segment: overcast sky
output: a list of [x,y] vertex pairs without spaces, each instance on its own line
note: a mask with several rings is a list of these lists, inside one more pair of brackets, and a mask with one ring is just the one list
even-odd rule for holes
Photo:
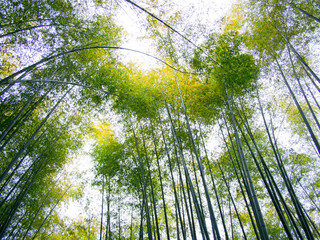
[[[197,1],[189,0],[174,0],[172,11],[181,11],[182,15],[187,13],[189,22],[183,22],[183,24],[202,24],[206,26],[218,25],[215,23],[229,12],[235,0],[201,0]],[[145,28],[143,25],[146,14],[143,13],[139,10],[134,8],[128,3],[124,1],[119,2],[120,6],[116,18],[118,23],[124,28],[126,35],[122,46],[128,48],[150,53],[156,55],[155,51],[153,50],[151,42],[146,39],[142,39],[146,34]],[[137,63],[142,67],[146,69],[152,68],[155,64],[155,60],[149,58],[140,54],[125,51],[123,61],[126,62],[133,62]],[[143,7],[147,7],[140,1],[135,1]]]

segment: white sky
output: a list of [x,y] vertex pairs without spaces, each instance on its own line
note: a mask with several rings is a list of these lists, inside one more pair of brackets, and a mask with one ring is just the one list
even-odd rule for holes
[[[117,19],[117,23],[123,27],[126,33],[122,47],[138,50],[156,56],[155,50],[153,49],[151,40],[141,38],[146,35],[145,25],[143,27],[143,19],[147,15],[136,9],[132,9],[132,6],[121,0],[121,8],[119,8],[116,18]],[[182,15],[185,11],[188,15],[188,24],[197,23],[205,26],[216,25],[218,21],[230,11],[233,3],[238,2],[235,0],[202,0],[198,1],[186,0],[183,1],[178,0],[173,1],[176,5],[173,10],[182,10]],[[96,215],[99,220],[101,198],[101,194],[99,190],[91,186],[91,182],[95,176],[92,170],[94,166],[91,157],[87,154],[90,150],[90,144],[86,144],[83,150],[83,154],[81,154],[75,159],[71,168],[75,171],[81,173],[86,182],[86,186],[84,196],[83,202],[85,202],[85,198],[90,198],[90,214]],[[144,69],[149,69],[159,64],[154,60],[146,56],[140,54],[129,52],[122,52],[122,61],[125,63],[130,62],[134,62]],[[62,209],[63,215],[76,219],[78,217],[84,214],[83,204],[76,202],[71,202],[71,205],[64,205]],[[292,141],[287,134],[286,136],[281,136],[280,141],[286,143],[290,143],[292,147]],[[214,138],[209,140],[209,149],[220,144]],[[176,30],[181,30],[184,26],[175,26]],[[136,0],[137,3],[144,7],[146,6]],[[219,26],[212,26],[211,29]],[[185,32],[181,31],[182,35]],[[194,28],[196,32],[198,29]]]
[[[75,220],[81,216],[84,216],[84,209],[83,209],[86,198],[90,199],[90,214],[96,215],[99,220],[101,198],[101,194],[99,190],[91,186],[91,183],[94,177],[92,160],[88,153],[91,149],[91,143],[86,143],[83,148],[82,151],[67,168],[73,172],[77,172],[82,177],[74,181],[85,181],[86,185],[84,193],[84,198],[77,202],[73,201],[68,204],[62,204],[60,208],[60,212],[62,216],[66,216]],[[122,1],[121,6],[116,17],[116,23],[120,25],[124,28],[126,35],[122,47],[129,48],[156,55],[155,51],[152,47],[151,41],[146,39],[141,38],[146,35],[145,27],[142,24],[143,17],[147,16],[144,13],[137,17],[137,10],[132,8],[128,3]],[[222,18],[230,9],[235,0],[202,0],[198,1],[186,0],[182,1],[179,0],[173,1],[176,5],[176,9],[179,10],[188,11],[189,20],[194,22],[201,23],[205,25],[216,24],[216,21]],[[122,52],[122,59],[124,63],[130,62],[134,62],[144,69],[149,69],[158,64],[155,60],[146,56],[140,54],[129,52]],[[142,2],[134,1],[140,4]]]
[[[187,13],[189,22],[184,24],[202,24],[206,26],[212,26],[217,25],[217,21],[227,14],[227,12],[231,9],[232,5],[237,0],[200,0],[196,1],[190,0],[173,0],[174,6],[172,11],[181,11],[182,15]],[[151,41],[146,39],[141,38],[146,35],[145,27],[142,25],[144,21],[146,14],[137,9],[133,9],[129,3],[122,1],[116,17],[117,21],[124,29],[127,34],[126,35],[122,47],[129,48],[156,55],[155,50],[153,49]],[[157,62],[153,59],[143,55],[129,52],[125,52],[123,59],[124,63],[131,62],[138,63],[143,69],[151,69]],[[135,1],[143,7],[147,6],[140,1]],[[181,26],[174,26],[178,31],[181,30]],[[197,31],[196,26],[194,31]]]

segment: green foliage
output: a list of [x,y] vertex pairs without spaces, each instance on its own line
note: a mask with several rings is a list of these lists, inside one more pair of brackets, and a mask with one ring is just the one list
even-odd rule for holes
[[252,91],[254,80],[258,78],[259,70],[258,66],[256,65],[252,55],[242,52],[241,45],[243,43],[244,37],[235,32],[231,31],[217,36],[213,36],[204,44],[203,49],[208,50],[209,54],[200,58],[202,54],[199,49],[195,53],[195,57],[192,62],[195,69],[201,72],[205,72],[206,77],[205,81],[208,85],[213,84],[217,90],[223,92],[226,88],[232,95],[239,96],[247,91]]
[[230,31],[219,35],[214,34],[209,38],[205,44],[195,51],[191,64],[194,69],[203,75],[199,80],[200,82],[194,90],[194,95],[200,99],[195,98],[198,103],[193,100],[190,105],[190,106],[195,113],[199,112],[199,113],[202,118],[213,118],[212,115],[217,115],[222,108],[226,106],[226,92],[234,98],[238,98],[243,97],[247,94],[251,93],[256,87],[255,82],[259,75],[259,67],[255,62],[251,54],[242,52],[244,38],[245,37],[234,31]]
[[[63,196],[71,180],[66,177],[54,183],[72,156],[79,151],[84,141],[93,142],[91,153],[95,170],[94,186],[99,187],[105,201],[104,210],[101,215],[104,220],[103,232],[108,232],[110,239],[140,239],[139,232],[146,238],[148,230],[153,234],[160,225],[160,235],[168,235],[173,239],[185,229],[187,238],[192,236],[190,218],[194,219],[197,238],[206,228],[211,233],[209,222],[209,204],[212,200],[220,231],[222,219],[228,227],[219,233],[231,237],[230,227],[232,218],[234,239],[242,239],[244,231],[248,239],[256,239],[248,209],[253,212],[254,221],[263,216],[270,239],[283,239],[287,236],[275,205],[277,200],[282,209],[286,203],[289,211],[283,211],[285,218],[292,212],[292,221],[301,222],[301,214],[319,224],[316,201],[318,197],[319,181],[316,155],[301,148],[307,132],[304,121],[293,106],[286,108],[280,116],[272,115],[272,123],[263,123],[260,114],[272,104],[258,101],[256,91],[258,87],[273,84],[260,76],[266,66],[274,71],[272,63],[275,57],[286,56],[285,50],[289,41],[305,54],[299,47],[310,42],[318,26],[303,14],[297,7],[317,16],[318,10],[301,1],[290,3],[286,1],[250,1],[245,5],[237,4],[222,22],[222,33],[212,33],[200,47],[193,48],[179,40],[174,32],[151,16],[147,17],[148,29],[156,43],[158,53],[170,64],[196,74],[185,74],[167,66],[149,70],[141,70],[135,63],[123,64],[114,49],[102,48],[119,46],[123,30],[115,24],[113,17],[102,13],[110,2],[97,0],[77,4],[69,0],[44,1],[4,1],[0,3],[1,64],[0,75],[4,80],[8,76],[9,82],[1,82],[0,132],[2,136],[0,169],[3,177],[1,184],[0,229],[1,238],[22,238],[32,221],[28,234],[29,238],[41,227],[36,239],[95,239],[99,233],[99,220],[91,215],[74,221],[61,218],[56,210],[51,212],[61,197],[63,202],[82,197],[82,187],[76,186]],[[155,0],[148,5],[175,26],[182,18],[183,12],[172,9],[158,8]],[[275,134],[295,134],[300,142],[288,149]],[[98,121],[109,111],[121,126],[116,133],[107,121]],[[288,131],[277,128],[283,115],[289,124]],[[302,111],[306,113],[308,121],[312,121],[307,105],[302,101]],[[192,61],[187,64],[181,56],[192,51]],[[280,188],[275,198],[266,187]],[[300,205],[305,206],[305,213],[295,214]],[[307,96],[317,93],[312,84]],[[272,91],[279,95],[284,93],[271,85]],[[288,65],[284,69],[286,75],[292,75]],[[300,68],[299,77],[305,78],[306,74]],[[304,195],[296,189],[297,185],[304,190]],[[205,200],[207,185],[210,198]],[[209,143],[209,137],[214,138],[217,143]],[[64,95],[72,85],[76,85],[68,94]],[[51,217],[41,226],[49,212]],[[91,4],[94,14],[88,14]],[[295,93],[299,96],[300,90],[294,87]],[[312,107],[316,109],[318,103],[314,101]],[[204,176],[200,177],[202,163]],[[289,230],[295,228],[290,221]],[[315,123],[311,123],[312,128],[317,129]],[[270,131],[272,136],[267,135],[266,128]],[[286,202],[280,202],[280,194]],[[294,203],[293,193],[298,196]],[[269,172],[276,182],[270,180]],[[236,211],[231,199],[235,200]],[[258,206],[251,204],[255,199]],[[306,189],[311,185],[315,190]],[[132,219],[127,218],[130,211]]]
[[110,134],[109,130],[100,132],[94,137],[99,141],[94,148],[92,155],[97,163],[98,172],[108,178],[112,178],[116,175],[120,175],[122,170],[121,166],[126,158],[127,157],[124,150],[124,146],[115,139],[112,133]]

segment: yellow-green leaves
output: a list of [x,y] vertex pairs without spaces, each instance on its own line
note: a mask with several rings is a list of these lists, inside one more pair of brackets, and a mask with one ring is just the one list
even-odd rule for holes
[[[225,104],[226,91],[234,97],[239,97],[251,92],[254,88],[254,82],[258,77],[260,71],[251,54],[242,52],[244,37],[237,32],[231,31],[219,35],[212,35],[202,47],[203,51],[199,50],[195,51],[194,58],[191,65],[205,77],[200,78],[201,85],[200,83],[195,91],[200,94],[195,94],[195,98],[201,99],[200,104],[205,103],[204,106],[208,108],[204,113],[212,111],[215,107],[216,111]],[[207,53],[203,53],[204,50]]]
[[18,62],[16,57],[10,52],[10,50],[9,46],[4,46],[6,47],[1,48],[0,53],[1,58],[0,59],[0,77],[1,79],[6,77],[10,75],[15,72],[18,66]]
[[95,122],[91,124],[93,125],[92,126],[89,131],[89,132],[92,138],[99,144],[103,144],[103,143],[111,141],[114,136],[114,134],[110,126],[107,122]]
[[243,27],[245,24],[245,20],[243,14],[243,6],[240,4],[234,4],[232,9],[229,15],[228,15],[223,19],[222,26],[224,26],[223,31],[225,33],[231,31],[240,31]]

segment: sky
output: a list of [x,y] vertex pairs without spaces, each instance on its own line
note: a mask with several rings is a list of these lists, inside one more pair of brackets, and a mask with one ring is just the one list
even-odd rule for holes
[[[177,30],[182,32],[187,25],[192,26],[196,26],[202,25],[207,27],[212,25],[212,28],[218,27],[217,22],[231,10],[232,4],[236,2],[235,0],[200,0],[196,1],[188,0],[174,0],[170,11],[181,11],[182,16],[186,15],[189,22],[183,21],[183,25],[175,26]],[[145,28],[145,20],[146,14],[141,12],[142,11],[133,8],[132,5],[122,0],[119,4],[120,6],[116,15],[117,23],[121,25],[126,33],[122,47],[129,48],[156,55],[155,50],[150,39],[143,38],[147,35]],[[140,54],[128,52],[124,52],[122,58],[123,62],[134,62],[144,69],[150,69],[158,64],[156,60]],[[142,1],[135,1],[143,7],[148,7],[147,5],[142,3]]]
[[[86,202],[86,198],[90,200],[89,207],[90,213],[97,216],[99,220],[101,197],[101,193],[96,187],[92,187],[91,184],[94,178],[94,173],[93,171],[94,165],[89,153],[92,147],[91,141],[84,145],[82,150],[71,162],[66,168],[69,170],[70,175],[79,176],[72,179],[80,185],[81,181],[85,181],[84,192],[83,198],[77,201],[72,201],[67,204],[61,204],[59,213],[63,216],[76,220],[80,217],[85,217],[84,206]],[[143,38],[147,33],[145,29],[145,20],[146,14],[142,13],[124,1],[121,1],[116,16],[116,23],[122,26],[125,32],[123,43],[121,47],[137,50],[148,53],[155,56],[157,55],[150,39]],[[194,24],[217,27],[217,22],[229,12],[235,0],[202,0],[198,1],[186,0],[175,0],[173,6],[172,10],[186,12],[189,22],[185,24]],[[121,58],[124,63],[133,62],[143,69],[147,70],[161,65],[155,60],[144,55],[126,51],[122,53]],[[185,26],[179,25],[176,29],[182,33]],[[213,145],[217,144],[212,138],[209,145]],[[141,2],[134,1],[146,8]]]
[[[237,0],[203,0],[197,1],[187,0],[181,1],[175,0],[171,10],[176,12],[180,10],[188,16],[188,22],[183,22],[185,25],[194,26],[195,30],[199,30],[197,27],[205,26],[210,31],[219,29],[219,24],[223,16],[227,15],[231,9],[232,5]],[[146,14],[132,8],[132,6],[124,1],[121,1],[116,16],[116,22],[121,25],[126,33],[121,47],[132,49],[148,53],[152,55],[157,56],[156,52],[151,40],[144,37],[147,33],[145,29],[145,21]],[[90,213],[97,216],[99,220],[101,197],[99,189],[91,186],[94,176],[93,169],[94,165],[89,154],[91,148],[91,144],[86,144],[82,152],[74,160],[71,166],[74,172],[78,172],[82,177],[77,180],[86,179],[84,198],[90,199],[90,206],[89,204]],[[124,51],[121,54],[123,63],[133,62],[143,69],[147,70],[161,65],[153,59],[141,54]],[[84,206],[84,200],[72,202],[68,205],[65,205],[61,208],[64,216],[70,217],[75,219],[81,216],[85,217]],[[288,148],[295,139],[289,139],[288,135],[277,136],[282,143],[287,143]],[[208,147],[212,149],[220,143],[213,137],[209,140]],[[183,34],[186,26],[180,25],[174,27]],[[146,7],[146,5],[136,0],[142,7]],[[202,39],[194,39],[194,41],[200,40],[197,43]]]

